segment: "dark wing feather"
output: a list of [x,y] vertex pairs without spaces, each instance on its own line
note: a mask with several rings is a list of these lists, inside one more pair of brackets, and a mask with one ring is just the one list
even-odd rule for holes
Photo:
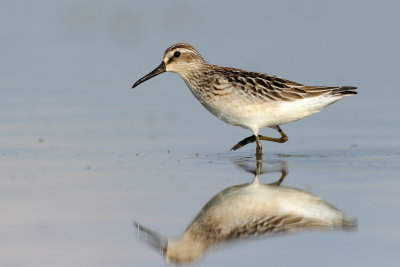
[[239,239],[264,235],[273,234],[293,232],[302,230],[321,229],[343,228],[345,229],[354,227],[354,223],[349,219],[344,218],[341,224],[336,225],[332,222],[295,215],[287,214],[280,215],[274,215],[266,217],[253,217],[230,229],[228,232],[224,229],[211,224],[206,223],[199,225],[191,230],[192,237],[195,237],[199,239],[206,240],[211,243],[217,243],[225,241],[231,241]]
[[214,69],[219,74],[216,76],[224,75],[228,83],[234,84],[237,89],[242,91],[248,95],[255,97],[262,98],[266,100],[281,100],[290,101],[323,95],[343,95],[358,94],[354,91],[357,87],[346,86],[340,87],[318,86],[308,86],[278,77],[272,75],[254,72],[250,72],[238,69],[218,67]]
[[279,216],[273,216],[266,218],[259,219],[255,218],[245,224],[233,229],[226,237],[225,239],[228,240],[266,234],[270,234],[281,233],[304,229],[304,230],[311,229],[316,229],[328,228],[331,226],[329,223],[319,220],[301,217],[302,216],[288,215],[283,215]]

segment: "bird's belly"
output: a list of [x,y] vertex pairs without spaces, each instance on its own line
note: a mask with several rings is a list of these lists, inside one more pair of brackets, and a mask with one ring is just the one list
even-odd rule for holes
[[256,109],[257,109],[254,105],[250,105],[242,102],[245,101],[200,101],[206,108],[209,111],[214,115],[223,121],[232,125],[239,126],[246,128],[250,128],[249,125],[257,124],[257,120],[258,116]]
[[245,99],[237,99],[233,98],[225,99],[222,97],[210,101],[200,101],[210,112],[223,121],[230,124],[250,129],[260,129],[266,127],[272,127],[301,119],[302,119],[320,111],[324,107],[332,102],[332,99],[320,99],[318,98],[293,101],[257,101]]

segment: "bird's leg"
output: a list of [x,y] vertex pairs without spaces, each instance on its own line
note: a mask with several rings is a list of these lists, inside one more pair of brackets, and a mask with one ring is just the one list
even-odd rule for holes
[[[289,140],[287,136],[278,125],[276,128],[281,135],[281,137],[280,138],[276,138],[259,135],[258,136],[260,140],[265,140],[279,143],[283,143]],[[234,146],[233,146],[231,150],[236,150],[250,143],[252,143],[256,141],[256,139],[255,135],[253,135],[246,138],[239,142]]]
[[281,169],[281,175],[279,179],[278,180],[278,181],[271,183],[270,184],[270,185],[274,185],[279,186],[283,181],[287,175],[288,174],[288,170],[287,167],[285,167]]
[[276,126],[277,131],[281,134],[281,136],[280,138],[276,138],[263,136],[259,136],[260,138],[260,140],[264,140],[280,143],[286,143],[284,142],[288,141],[288,137],[282,130],[279,126]]
[[262,154],[259,156],[257,156],[256,164],[255,177],[259,177],[261,173],[262,167]]
[[262,145],[258,134],[256,137],[256,153],[257,161],[261,161],[262,159]]

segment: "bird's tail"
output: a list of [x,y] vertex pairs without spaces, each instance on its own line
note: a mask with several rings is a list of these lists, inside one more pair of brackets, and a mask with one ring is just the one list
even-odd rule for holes
[[358,225],[357,219],[352,217],[346,216],[343,218],[342,225],[342,229],[347,230],[356,230]]
[[336,96],[343,95],[352,95],[357,94],[357,92],[353,91],[357,89],[357,87],[349,86],[341,86],[343,87],[339,87],[332,89],[331,94],[334,95],[338,95]]

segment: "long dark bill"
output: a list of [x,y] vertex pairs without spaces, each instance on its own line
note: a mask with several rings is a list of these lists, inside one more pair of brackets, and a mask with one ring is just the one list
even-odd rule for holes
[[132,87],[133,88],[137,86],[147,80],[164,72],[166,72],[166,67],[164,62],[163,61],[160,65],[148,74],[143,77],[134,83]]

